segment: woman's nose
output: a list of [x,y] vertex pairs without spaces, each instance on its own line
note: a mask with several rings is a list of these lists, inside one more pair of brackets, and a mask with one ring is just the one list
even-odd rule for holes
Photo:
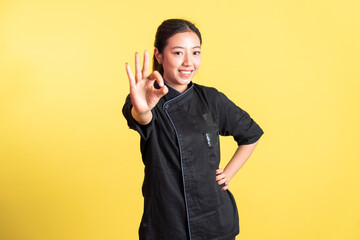
[[185,66],[191,66],[191,55],[189,53],[185,53],[184,55],[183,64]]

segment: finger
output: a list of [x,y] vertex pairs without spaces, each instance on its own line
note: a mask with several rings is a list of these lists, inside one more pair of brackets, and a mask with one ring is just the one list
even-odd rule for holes
[[156,71],[153,71],[149,77],[149,79],[155,79],[155,80],[161,89],[164,85],[164,81],[161,75],[158,71],[154,70]]
[[136,53],[135,56],[135,76],[136,82],[140,81],[142,78],[141,66],[140,62],[140,58],[138,53]]
[[226,190],[229,188],[229,185],[226,185],[221,189],[225,191]]
[[135,80],[130,68],[130,67],[126,62],[126,69],[129,80],[130,88],[133,88],[135,85]]
[[159,88],[161,89],[157,89],[156,88],[155,93],[158,98],[160,98],[168,93],[168,89],[164,84],[163,87]]
[[225,177],[227,176],[224,174],[220,174],[216,176],[216,180],[219,180],[224,178]]
[[224,178],[218,181],[218,185],[220,185],[227,182],[227,178]]
[[144,78],[148,75],[149,65],[149,55],[147,51],[145,49],[144,54],[144,59],[142,71],[142,75]]
[[221,169],[217,169],[216,172],[216,174],[219,174],[223,172],[223,169],[219,168]]

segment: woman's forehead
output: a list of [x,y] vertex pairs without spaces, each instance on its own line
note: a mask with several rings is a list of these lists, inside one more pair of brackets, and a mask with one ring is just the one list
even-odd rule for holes
[[196,33],[195,33],[191,31],[187,31],[189,32],[184,32],[178,33],[169,38],[167,42],[167,47],[174,48],[178,47],[181,48],[186,48],[190,47],[192,48],[196,47],[200,47],[200,40]]

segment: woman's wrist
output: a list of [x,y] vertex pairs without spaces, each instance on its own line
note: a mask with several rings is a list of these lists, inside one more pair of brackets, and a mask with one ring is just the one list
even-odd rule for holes
[[152,112],[150,110],[145,112],[140,113],[136,111],[134,107],[132,107],[131,112],[131,113],[133,117],[138,123],[142,125],[146,125],[150,123],[152,119]]

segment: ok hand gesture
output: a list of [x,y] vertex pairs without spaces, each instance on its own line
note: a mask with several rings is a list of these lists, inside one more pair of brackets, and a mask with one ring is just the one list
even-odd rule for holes
[[[126,63],[126,69],[129,80],[130,86],[130,94],[131,100],[133,107],[131,112],[135,120],[139,123],[145,125],[149,123],[152,119],[152,115],[151,111],[156,105],[160,99],[162,97],[168,92],[168,88],[164,84],[161,74],[157,71],[152,72],[148,77],[149,67],[149,55],[146,50],[144,53],[144,60],[142,69],[141,71],[140,58],[138,53],[135,54],[135,78],[131,71],[130,66]],[[161,89],[156,89],[154,85],[155,80]]]

